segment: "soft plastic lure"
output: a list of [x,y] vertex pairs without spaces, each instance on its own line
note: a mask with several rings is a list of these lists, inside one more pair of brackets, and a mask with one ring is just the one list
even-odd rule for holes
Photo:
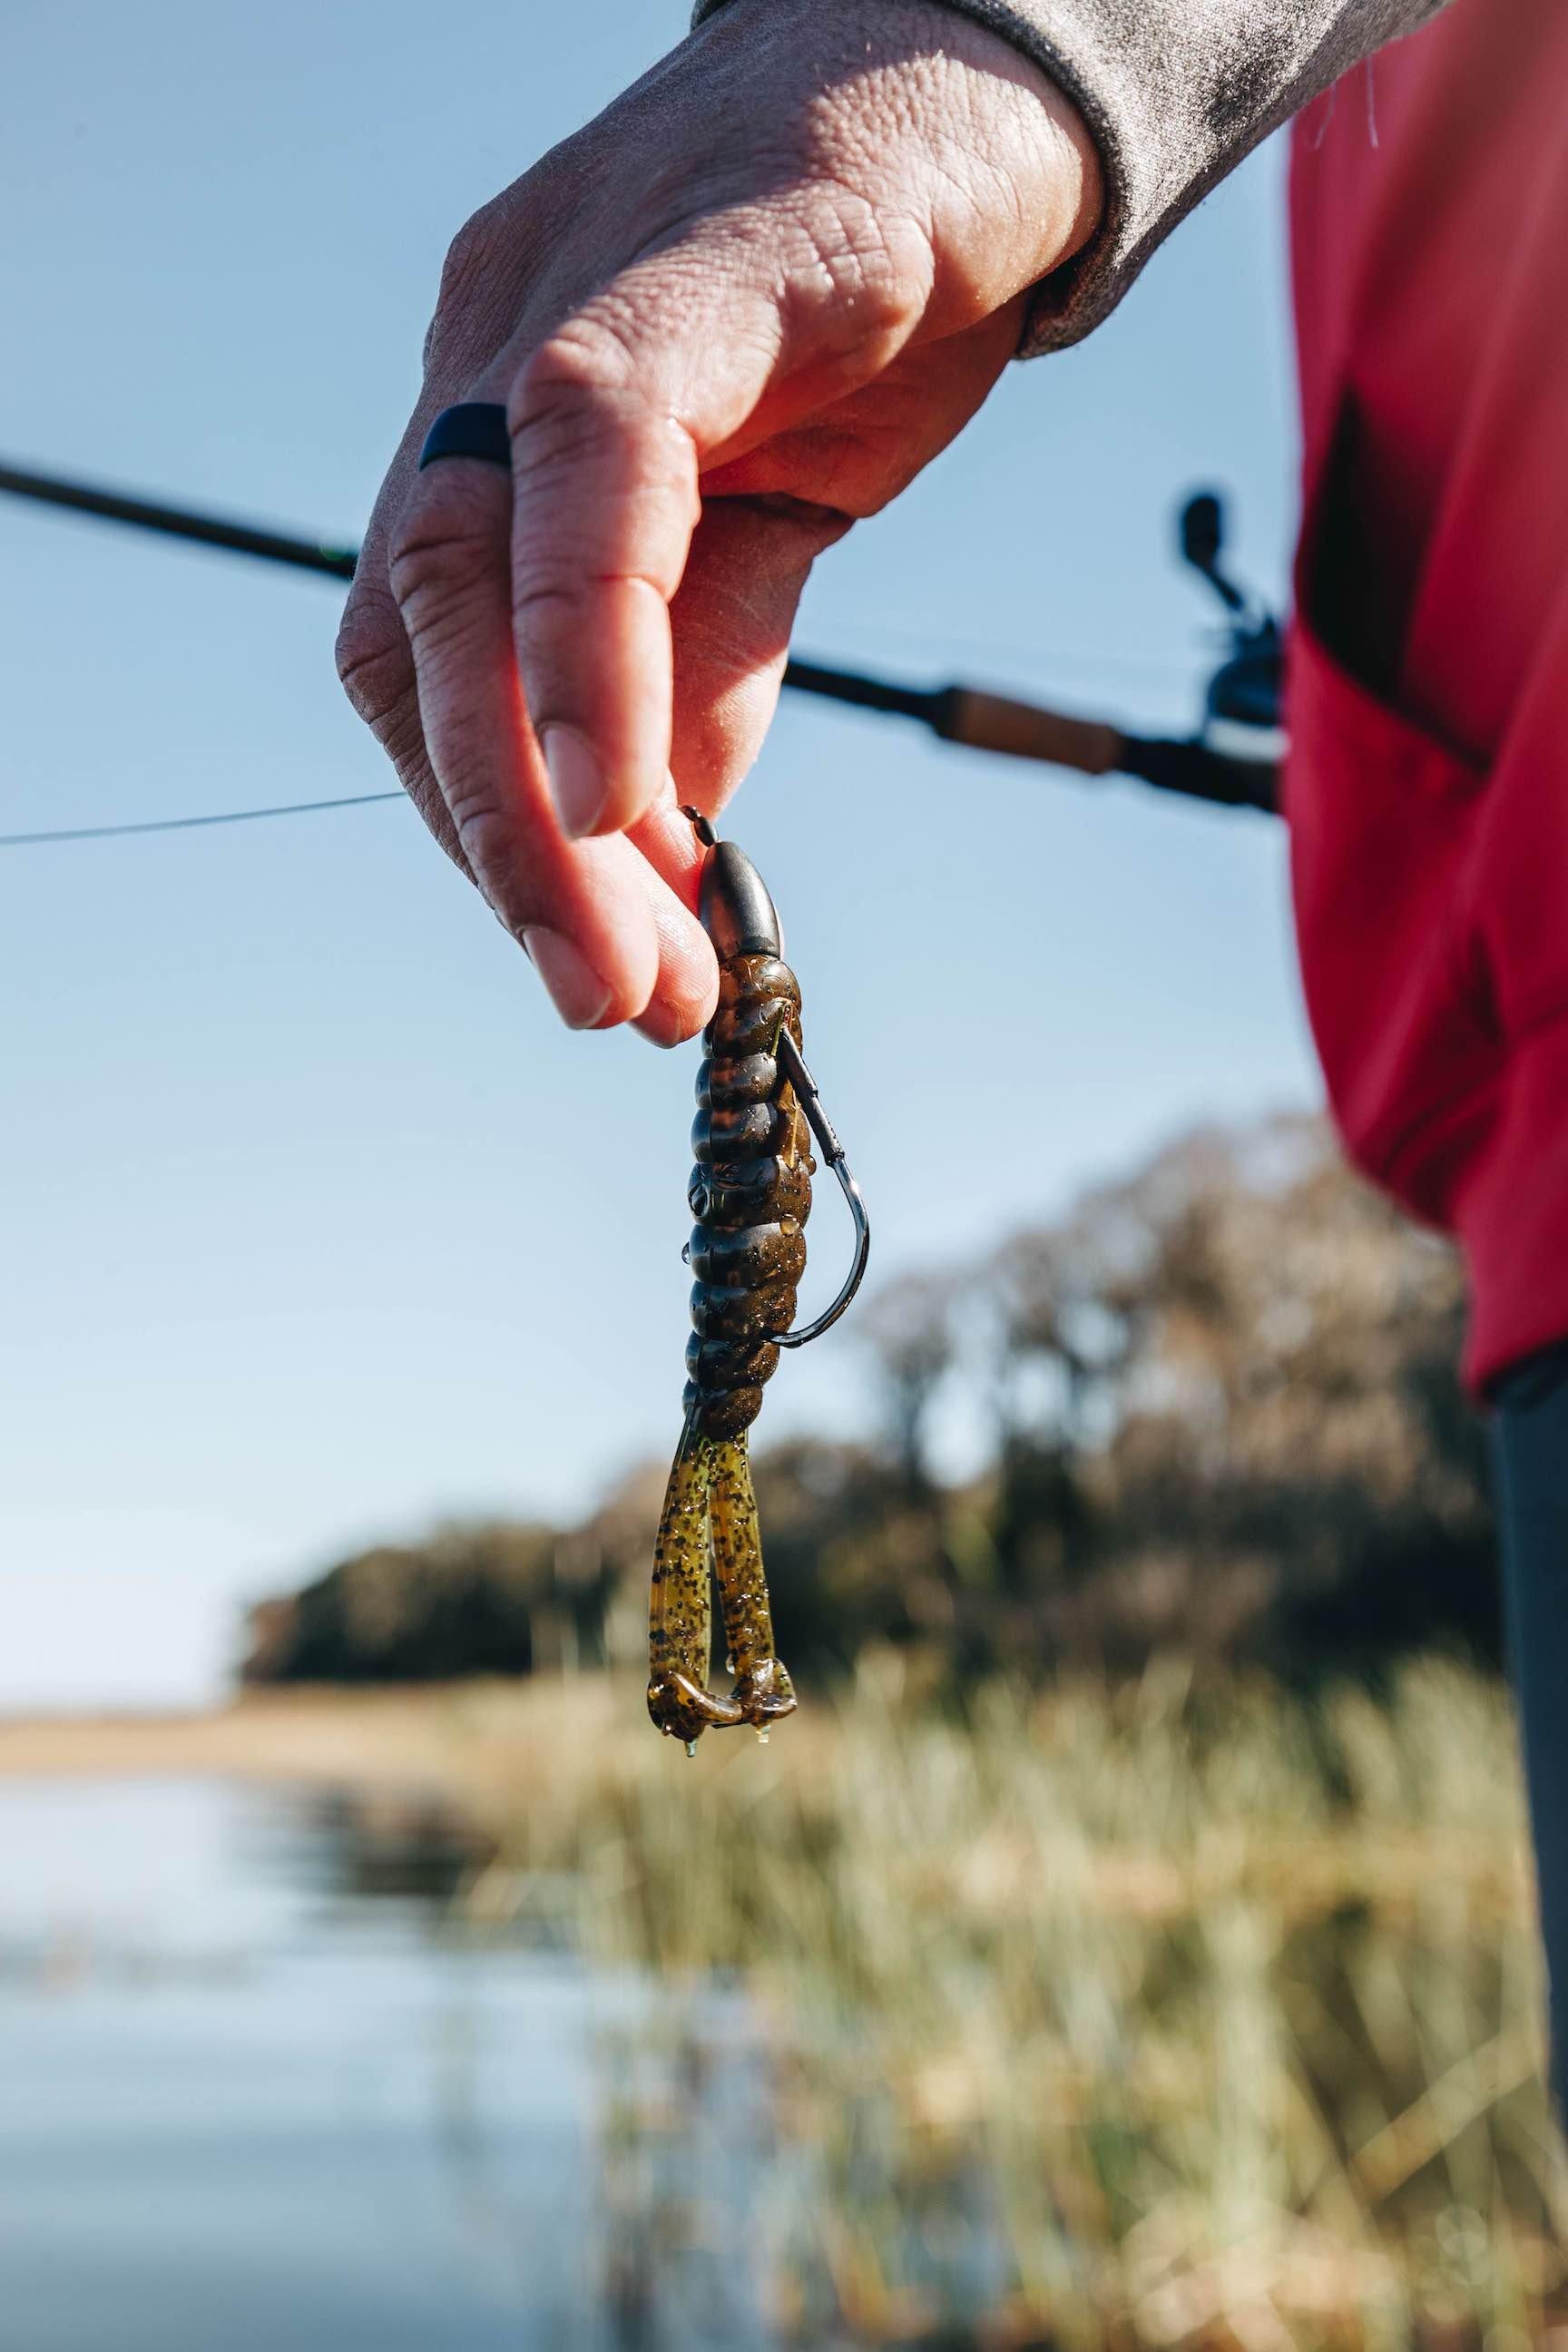
[[[782,1349],[801,1347],[827,1330],[849,1305],[864,1276],[869,1239],[864,1203],[801,1054],[800,989],[784,957],[780,921],[761,876],[732,843],[716,841],[707,821],[687,811],[707,849],[700,910],[721,964],[721,1002],[704,1035],[689,1202],[696,1223],[687,1254],[694,1276],[683,1428],[668,1481],[656,1546],[650,1602],[648,1709],[654,1724],[689,1748],[707,1727],[751,1724],[760,1734],[797,1705],[789,1673],[776,1654],[749,1459],[748,1434]],[[813,1137],[843,1189],[856,1223],[855,1261],[837,1300],[811,1325],[790,1328],[806,1255],[805,1227],[810,1210]],[[711,1582],[717,1579],[733,1685],[727,1697],[709,1689]]]

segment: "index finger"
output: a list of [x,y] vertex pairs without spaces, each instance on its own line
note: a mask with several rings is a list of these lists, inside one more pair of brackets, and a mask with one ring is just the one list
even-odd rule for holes
[[691,433],[660,399],[646,368],[603,330],[579,319],[551,338],[522,368],[511,402],[513,480],[512,624],[520,668],[563,829],[570,839],[625,830],[653,803],[668,767],[673,705],[669,611],[700,511],[698,452]]
[[[666,960],[637,854],[627,841],[568,844],[553,817],[535,736],[524,705],[511,638],[506,573],[510,494],[505,472],[471,457],[459,457],[416,475],[391,545],[390,579],[413,655],[423,740],[468,866],[495,911],[528,950],[565,1021],[579,1027],[605,1025],[637,1016],[647,1008]],[[705,944],[692,916],[676,908],[699,962]]]
[[917,325],[922,278],[919,268],[873,261],[882,229],[863,224],[866,251],[830,268],[784,209],[737,236],[717,216],[625,268],[540,344],[518,369],[509,400],[513,475],[512,614],[519,667],[565,834],[573,839],[626,828],[654,800],[669,762],[672,715],[671,602],[679,587],[700,517],[701,469],[835,394],[872,378]]

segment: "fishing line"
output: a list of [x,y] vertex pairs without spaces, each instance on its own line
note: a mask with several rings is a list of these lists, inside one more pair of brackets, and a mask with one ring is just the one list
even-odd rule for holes
[[195,815],[0,835],[0,850],[163,833],[268,819],[405,799],[402,790]]

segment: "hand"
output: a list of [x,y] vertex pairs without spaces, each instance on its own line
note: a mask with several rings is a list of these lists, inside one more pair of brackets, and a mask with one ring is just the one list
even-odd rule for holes
[[[1022,54],[963,16],[921,0],[732,0],[732,5],[471,220],[452,246],[426,345],[424,392],[376,505],[339,643],[340,674],[433,832],[528,950],[564,1020],[582,1028],[628,1021],[666,1045],[701,1027],[716,996],[714,958],[693,912],[700,853],[677,803],[716,813],[757,752],[774,708],[796,604],[815,556],[896,495],[973,415],[1016,346],[1027,289],[1085,242],[1098,217],[1100,187],[1093,143],[1072,105]],[[414,470],[435,413],[464,398],[507,404],[513,471],[460,458]]]

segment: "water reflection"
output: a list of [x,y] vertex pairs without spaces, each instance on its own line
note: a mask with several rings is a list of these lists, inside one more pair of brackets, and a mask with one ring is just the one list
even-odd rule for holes
[[[0,2343],[19,2352],[477,2352],[711,2343],[737,2352],[763,2344],[744,2270],[730,2259],[746,2177],[734,2119],[749,2104],[744,2035],[720,2017],[704,2081],[670,2079],[669,2097],[711,2105],[715,2129],[677,2134],[684,2149],[706,2149],[704,2177],[623,2199],[616,2187],[618,2098],[647,2095],[646,2068],[662,2063],[639,1989],[596,1979],[567,1956],[452,1930],[449,1899],[481,1857],[453,1823],[426,1808],[353,1803],[221,1783],[77,1783],[0,1787]],[[644,2234],[659,2213],[679,2247],[656,2294]]]

